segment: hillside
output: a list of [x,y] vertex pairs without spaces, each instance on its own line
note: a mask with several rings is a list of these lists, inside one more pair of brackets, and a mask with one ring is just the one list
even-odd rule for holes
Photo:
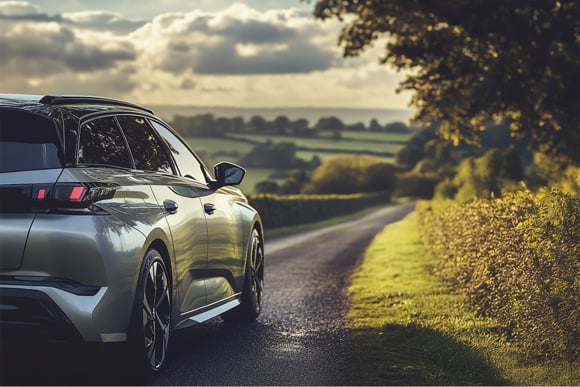
[[186,106],[164,105],[152,105],[151,107],[159,116],[168,121],[172,120],[175,115],[188,116],[210,113],[217,117],[224,117],[228,118],[241,117],[248,121],[253,115],[259,115],[268,120],[272,120],[281,115],[286,116],[292,120],[303,118],[308,120],[313,125],[319,118],[333,116],[340,118],[346,124],[353,124],[359,122],[368,125],[371,119],[375,119],[383,125],[391,122],[400,121],[408,124],[413,112],[412,110],[394,109],[364,109],[342,108],[328,108],[308,107],[290,108],[286,107],[274,108],[244,108],[209,106]]

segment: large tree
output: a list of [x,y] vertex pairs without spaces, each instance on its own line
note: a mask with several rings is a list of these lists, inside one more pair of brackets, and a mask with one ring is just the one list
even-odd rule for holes
[[510,121],[510,129],[514,135],[529,136],[534,149],[580,164],[580,6],[575,0],[317,0],[314,13],[317,18],[324,19],[336,17],[346,22],[338,41],[343,47],[345,56],[357,56],[379,38],[386,37],[387,41],[382,62],[411,74],[400,84],[399,91],[413,91],[412,104],[416,109],[415,122],[419,124],[439,123],[439,134],[454,141],[476,142],[485,122],[491,119],[504,119]]

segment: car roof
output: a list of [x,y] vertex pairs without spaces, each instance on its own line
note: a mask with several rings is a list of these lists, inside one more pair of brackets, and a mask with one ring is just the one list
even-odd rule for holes
[[101,112],[109,111],[154,114],[152,110],[139,105],[124,101],[115,99],[102,97],[81,95],[47,95],[43,96],[39,95],[13,94],[0,94],[0,106],[4,107],[24,109],[39,113],[51,110],[50,107],[58,107],[66,110],[71,114],[80,118],[86,115]]

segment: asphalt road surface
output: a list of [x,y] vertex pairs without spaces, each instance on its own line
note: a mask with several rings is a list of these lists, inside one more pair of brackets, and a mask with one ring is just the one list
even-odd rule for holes
[[[218,318],[201,325],[175,332],[171,339],[166,368],[152,385],[339,385],[352,384],[344,368],[348,351],[344,318],[349,306],[346,291],[350,275],[373,237],[386,225],[401,219],[414,209],[414,205],[410,203],[378,210],[360,219],[323,229],[305,232],[286,237],[267,239],[265,247],[266,259],[265,290],[263,311],[256,322],[246,324],[224,323]],[[2,354],[0,358],[0,384],[49,385],[114,385],[143,383],[122,375],[124,359],[113,356],[110,348],[63,347],[38,350],[25,349]]]

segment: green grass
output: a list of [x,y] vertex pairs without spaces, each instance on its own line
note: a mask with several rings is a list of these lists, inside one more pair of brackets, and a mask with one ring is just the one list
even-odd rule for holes
[[[307,161],[310,161],[314,155],[317,155],[321,161],[329,158],[334,157],[340,154],[347,153],[345,152],[328,152],[306,151],[300,150],[295,153],[297,157]],[[389,163],[396,163],[395,157],[381,156],[374,156],[381,159]]]
[[361,140],[372,141],[398,142],[406,142],[412,137],[413,133],[392,133],[370,132],[344,131],[343,130],[342,135],[343,138],[352,138]]
[[532,362],[519,346],[505,340],[502,327],[493,319],[479,317],[468,308],[466,296],[454,292],[433,274],[431,269],[435,263],[426,252],[420,242],[416,226],[416,214],[414,213],[402,221],[389,226],[379,233],[367,251],[363,262],[353,275],[350,289],[352,306],[348,316],[350,328],[349,340],[352,346],[352,357],[349,362],[352,378],[351,383],[357,385],[482,385],[578,385],[580,381],[579,365],[565,362]]
[[398,138],[391,143],[385,133],[385,139],[381,141],[370,139],[364,139],[353,141],[349,139],[316,138],[294,137],[290,136],[274,135],[250,134],[232,134],[229,138],[242,138],[260,142],[265,142],[269,140],[276,142],[294,142],[296,146],[311,149],[319,149],[338,150],[346,152],[355,152],[368,151],[386,153],[395,153],[404,145],[399,142]]
[[187,141],[193,149],[206,148],[210,154],[214,154],[217,152],[238,152],[241,154],[249,153],[253,149],[254,145],[244,142],[229,138],[220,138],[198,137],[200,138],[187,137]]
[[[246,174],[244,178],[240,187],[244,193],[249,194],[254,193],[255,184],[259,182],[267,180],[271,180],[275,181],[280,185],[284,183],[286,179],[273,179],[269,176],[276,173],[277,169],[259,168],[252,168],[247,168]],[[291,171],[287,171],[288,173]]]
[[[318,151],[298,150],[296,156],[308,161],[316,154],[323,161],[327,158],[343,153],[354,153],[366,150],[372,150],[382,152],[390,152],[394,153],[402,147],[397,141],[402,141],[410,136],[409,135],[377,133],[344,132],[346,136],[351,137],[360,136],[361,141],[339,140],[333,140],[329,138],[312,139],[287,136],[254,135],[246,134],[236,134],[226,138],[209,138],[205,137],[195,138],[191,137],[185,138],[194,150],[206,149],[210,155],[210,160],[205,160],[208,167],[212,167],[214,163],[221,161],[239,162],[240,157],[250,152],[255,146],[250,143],[238,140],[235,138],[247,138],[257,141],[265,142],[269,139],[276,141],[288,141],[295,142],[298,146],[315,147],[329,150],[324,152]],[[254,193],[255,183],[266,180],[274,180],[280,184],[284,183],[285,179],[272,179],[268,177],[277,170],[265,168],[249,168],[243,182],[240,187],[247,194]],[[378,156],[388,162],[395,163],[394,157]],[[220,152],[230,153],[230,155],[215,155]],[[236,151],[239,156],[235,156]],[[374,142],[373,139],[380,142]],[[336,147],[336,151],[332,151]]]

